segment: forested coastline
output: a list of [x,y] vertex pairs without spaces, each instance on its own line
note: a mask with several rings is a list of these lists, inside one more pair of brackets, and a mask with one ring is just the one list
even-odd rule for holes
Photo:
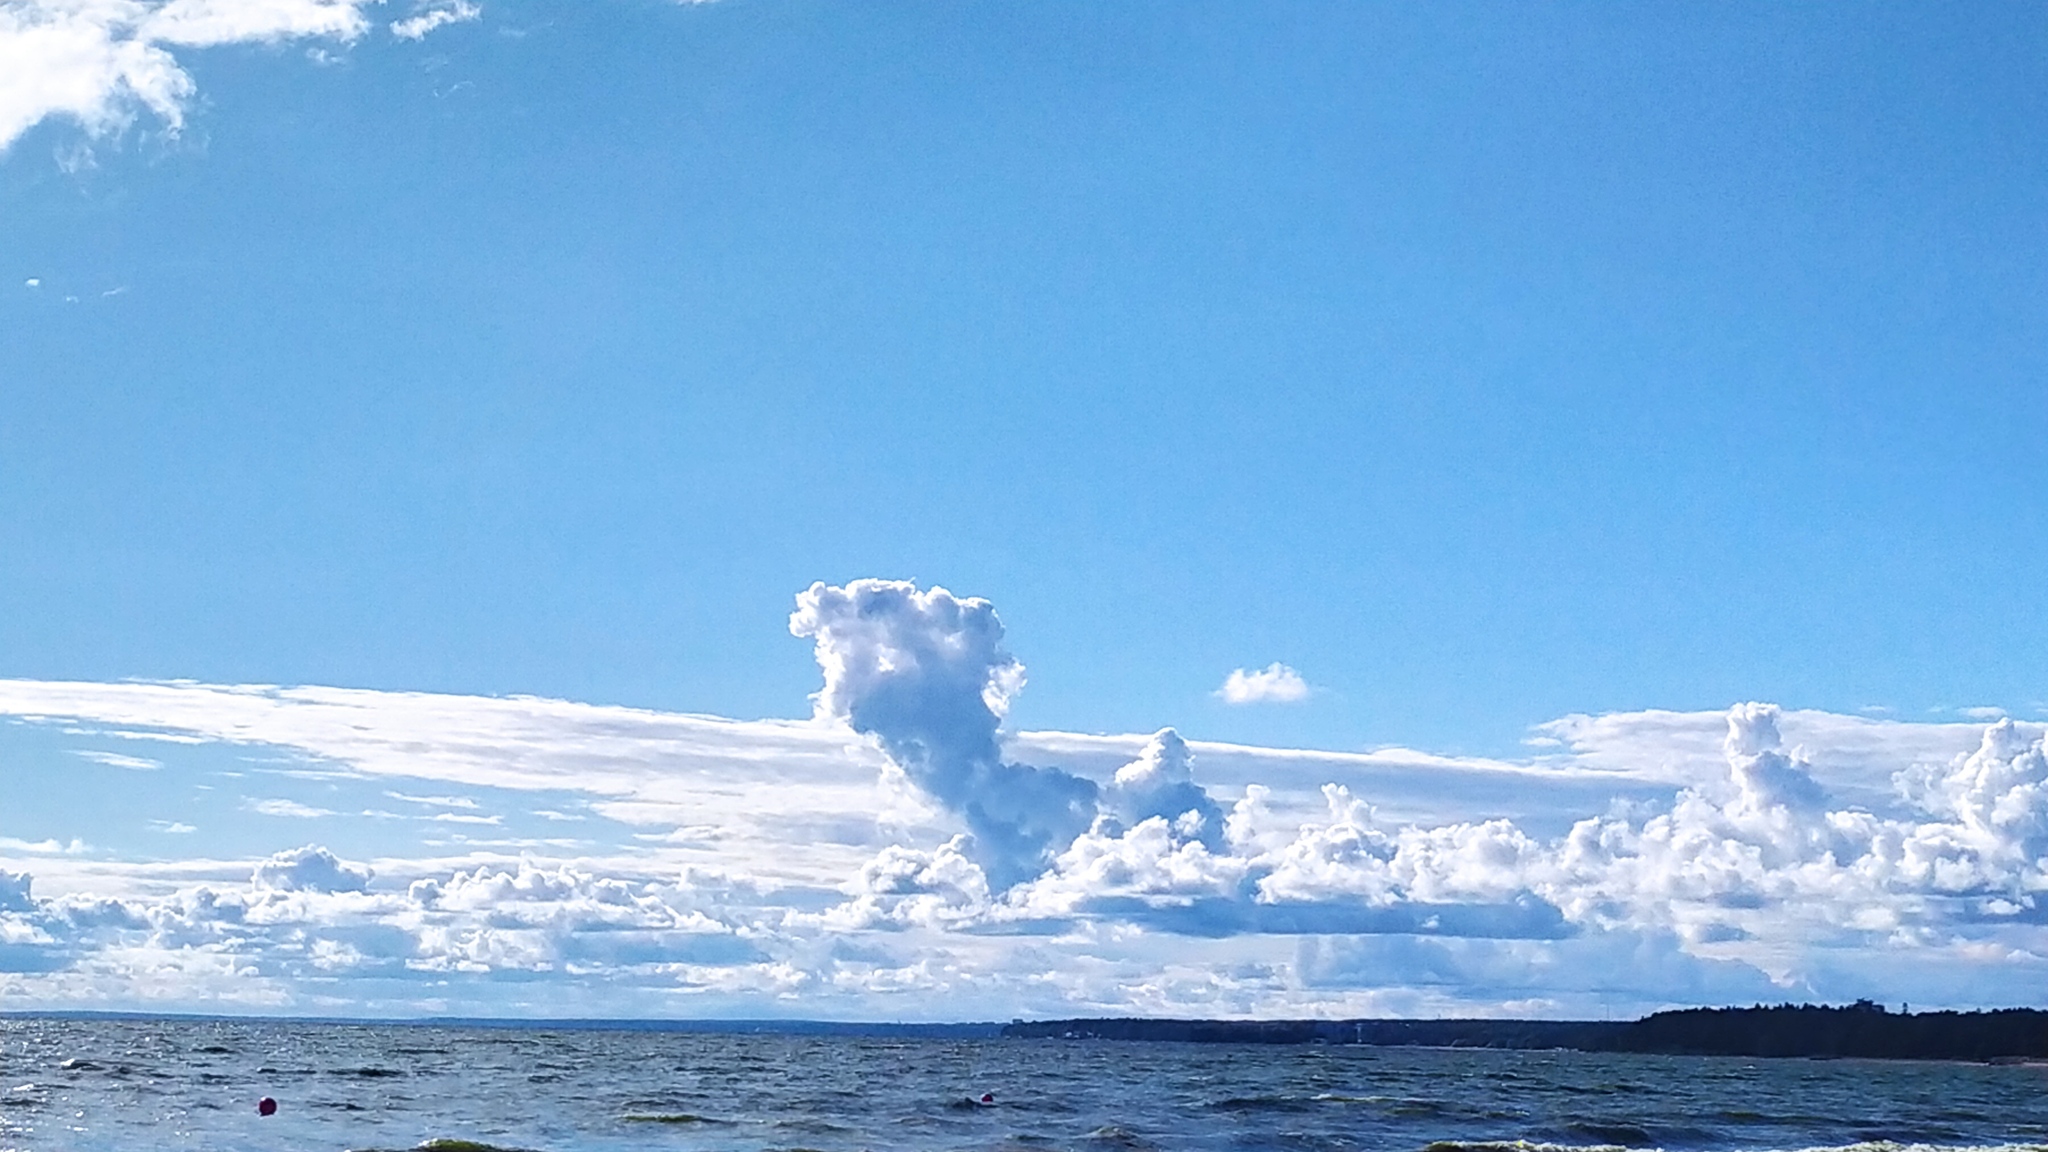
[[1322,1044],[1548,1049],[1655,1054],[1968,1060],[2048,1058],[2048,1011],[2020,1008],[1980,1011],[1891,1012],[1869,1000],[1846,1006],[1792,1004],[1672,1010],[1625,1022],[1491,1019],[1394,1020],[1390,1019],[1243,1021],[1121,1018],[1015,1022],[1005,1027],[1003,1035],[1020,1038],[1106,1039],[1205,1043]]

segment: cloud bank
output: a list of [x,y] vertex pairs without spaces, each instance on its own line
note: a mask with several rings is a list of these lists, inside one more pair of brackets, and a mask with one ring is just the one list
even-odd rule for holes
[[[1005,732],[1002,719],[1026,680],[991,604],[903,582],[864,580],[802,592],[789,629],[813,644],[823,679],[808,721],[739,721],[549,701],[301,688],[0,681],[5,809],[0,811],[0,1006],[236,1008],[327,1012],[978,1017],[1106,1011],[1185,1014],[1590,1013],[1688,1003],[1861,996],[1963,1006],[2036,999],[2048,967],[2048,756],[2039,724],[1910,724],[1744,703],[1716,712],[1572,716],[1540,726],[1521,761],[1246,747],[1187,740],[1173,729],[1123,736]],[[119,789],[78,789],[77,772],[100,772]]]

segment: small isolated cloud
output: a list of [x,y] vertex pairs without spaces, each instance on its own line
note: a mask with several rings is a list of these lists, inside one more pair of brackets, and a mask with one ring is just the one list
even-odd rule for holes
[[336,816],[334,811],[305,805],[288,799],[277,798],[245,801],[244,808],[259,814],[277,817],[308,819]]
[[1228,704],[1241,705],[1264,703],[1292,703],[1306,699],[1311,688],[1299,673],[1285,664],[1274,662],[1262,670],[1252,671],[1241,668],[1232,671],[1215,694]]
[[166,834],[190,834],[198,831],[195,826],[177,821],[153,820],[150,825],[153,830]]
[[435,29],[452,24],[473,21],[481,17],[481,9],[477,4],[459,0],[452,3],[434,5],[407,19],[392,22],[389,27],[393,35],[401,39],[420,40]]
[[30,277],[25,282],[25,287],[29,289],[39,289],[42,283],[40,278]]
[[161,763],[155,760],[104,751],[82,750],[72,753],[77,757],[102,765],[136,771],[152,771],[162,768]]

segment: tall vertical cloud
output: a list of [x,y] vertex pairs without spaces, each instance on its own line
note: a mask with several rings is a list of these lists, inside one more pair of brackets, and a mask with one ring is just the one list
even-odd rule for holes
[[999,890],[1036,876],[1102,816],[1134,824],[1154,815],[1179,819],[1182,835],[1219,844],[1223,820],[1219,807],[1190,779],[1186,745],[1170,728],[1156,735],[1140,758],[1121,771],[1109,789],[1062,769],[1005,761],[997,735],[1011,698],[1024,686],[1024,666],[1003,647],[1003,629],[990,602],[902,581],[863,579],[841,587],[817,583],[800,595],[789,625],[794,636],[813,639],[825,686],[812,698],[818,717],[845,721],[857,731],[876,737],[884,752],[919,789],[962,818],[973,836],[972,855]]
[[957,598],[943,588],[920,590],[909,582],[866,579],[838,587],[817,583],[800,595],[789,625],[793,635],[814,640],[825,683],[813,699],[818,716],[848,722],[856,731],[876,737],[885,753],[917,787],[963,818],[974,837],[975,856],[995,883],[1004,887],[1038,873],[1054,853],[1088,828],[1096,815],[1097,784],[1064,771],[1003,761],[996,734],[1010,699],[1024,684],[1024,667],[1002,647],[1003,629],[989,601]]

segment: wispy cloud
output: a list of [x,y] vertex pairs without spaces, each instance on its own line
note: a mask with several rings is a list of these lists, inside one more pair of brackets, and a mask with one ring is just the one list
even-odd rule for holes
[[1282,663],[1274,662],[1263,669],[1251,670],[1241,668],[1231,671],[1215,694],[1229,705],[1244,705],[1266,703],[1291,703],[1305,700],[1310,694],[1310,687],[1302,676],[1292,668]]
[[116,753],[91,750],[79,750],[72,753],[79,758],[107,766],[137,771],[152,771],[160,769],[162,765],[160,761]]
[[327,809],[310,806],[285,798],[248,799],[244,804],[245,809],[265,816],[299,819],[311,819],[333,817],[339,814]]
[[446,2],[432,4],[412,17],[392,22],[389,26],[391,33],[400,39],[419,40],[436,29],[452,24],[473,21],[480,18],[482,11],[479,5],[463,0],[450,0]]
[[387,791],[383,794],[390,798],[421,805],[465,809],[476,809],[479,805],[475,799],[467,797],[441,796],[415,796],[396,791]]

